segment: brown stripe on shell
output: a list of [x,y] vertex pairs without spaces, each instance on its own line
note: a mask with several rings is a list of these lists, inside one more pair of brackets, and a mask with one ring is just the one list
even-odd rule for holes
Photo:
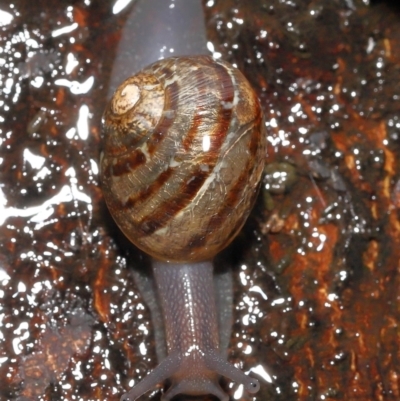
[[[172,113],[172,115],[163,115],[163,116],[155,128],[153,133],[149,139],[147,143],[148,147],[148,152],[152,155],[156,151],[159,144],[161,143],[168,133],[168,131],[175,119],[175,114],[177,113]],[[177,110],[178,103],[179,97],[179,86],[176,81],[164,87],[165,89],[165,103],[164,110]]]
[[196,112],[192,121],[192,123],[188,131],[187,136],[186,134],[182,141],[182,146],[185,151],[188,151],[197,137],[198,133],[198,128],[200,127],[203,120],[203,116],[198,112],[205,109],[200,106],[196,108]]
[[[253,126],[251,128],[253,132],[249,146],[250,153],[252,157],[255,157],[259,149],[260,143],[263,143],[263,138],[260,137],[265,134],[264,129],[264,125],[263,116],[261,108],[259,104],[258,98],[255,92],[253,92],[254,101],[253,102],[257,107],[257,111],[254,120],[249,123]],[[264,155],[261,156],[264,157]]]
[[112,167],[112,174],[117,177],[119,177],[130,172],[146,162],[146,157],[140,149],[136,149],[136,150],[126,154],[118,157],[117,161]]
[[146,235],[150,235],[167,224],[172,218],[189,204],[194,198],[208,176],[208,172],[203,171],[197,167],[197,171],[193,172],[193,176],[189,181],[182,184],[175,197],[168,199],[168,201],[163,203],[155,212],[145,218],[144,217],[140,223],[141,231]]
[[[199,135],[198,130],[202,124],[204,120],[204,116],[203,111],[207,111],[203,104],[197,104],[195,112],[191,124],[190,128],[188,129],[187,134],[183,137],[182,142],[182,146],[185,151],[188,151],[198,136]],[[197,70],[195,75],[196,79],[196,88],[198,92],[198,97],[201,98],[206,96],[209,89],[207,84],[205,85],[208,81],[205,79],[206,77],[202,69]]]
[[217,63],[215,68],[217,76],[216,78],[220,86],[219,92],[220,96],[219,109],[217,110],[218,120],[216,125],[212,129],[210,136],[211,139],[210,148],[205,157],[204,163],[215,165],[215,161],[212,164],[212,160],[217,160],[219,155],[220,149],[228,133],[231,122],[233,108],[226,109],[221,102],[228,103],[232,103],[234,98],[234,86],[231,77],[226,70],[226,67],[218,64]]
[[[263,127],[262,124],[263,124],[262,115],[261,109],[259,109],[256,116],[254,120],[245,126],[245,129],[248,130],[252,131],[252,135],[248,147],[251,157],[251,158],[255,158],[257,153],[259,150],[260,144],[262,141],[261,135],[264,135]],[[261,156],[264,157],[264,155]]]
[[129,197],[129,198],[123,207],[128,208],[135,206],[139,203],[143,202],[156,194],[159,190],[164,184],[171,176],[174,170],[174,169],[170,167],[162,172],[145,190],[141,191],[138,195]]

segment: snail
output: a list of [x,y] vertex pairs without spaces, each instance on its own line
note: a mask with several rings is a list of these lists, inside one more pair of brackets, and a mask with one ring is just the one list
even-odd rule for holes
[[225,62],[206,56],[175,57],[158,61],[126,80],[117,88],[104,113],[103,120],[104,145],[101,160],[101,178],[105,200],[116,223],[131,242],[151,257],[153,274],[162,311],[168,356],[140,382],[120,399],[134,401],[158,384],[167,381],[170,385],[161,400],[169,400],[178,394],[193,395],[211,394],[224,401],[230,399],[218,384],[221,376],[242,384],[249,393],[257,393],[260,383],[226,361],[219,348],[217,315],[213,279],[213,260],[216,254],[228,245],[240,231],[251,210],[257,194],[265,156],[265,141],[263,116],[258,98],[246,79],[237,69]]

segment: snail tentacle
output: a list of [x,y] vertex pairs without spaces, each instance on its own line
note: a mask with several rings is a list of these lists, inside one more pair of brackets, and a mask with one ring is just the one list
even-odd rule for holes
[[260,386],[258,380],[245,374],[239,369],[234,366],[219,355],[214,353],[210,353],[206,359],[206,363],[208,368],[216,372],[220,375],[230,379],[232,381],[243,385],[247,392],[252,394],[258,392]]
[[179,356],[176,352],[175,354],[170,354],[153,370],[141,381],[136,385],[128,392],[122,395],[119,401],[134,401],[147,392],[151,390],[158,384],[171,377],[174,373],[179,367]]

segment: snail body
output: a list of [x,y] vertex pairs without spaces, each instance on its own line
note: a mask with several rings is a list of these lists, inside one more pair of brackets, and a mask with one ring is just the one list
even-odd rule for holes
[[163,313],[168,355],[156,368],[121,399],[134,400],[164,380],[169,379],[171,384],[162,399],[167,400],[180,393],[191,395],[213,394],[225,401],[229,398],[217,384],[221,375],[242,383],[249,392],[258,391],[258,382],[228,363],[219,351],[217,315],[212,274],[213,270],[212,261],[215,255],[229,244],[241,229],[255,200],[264,163],[265,149],[262,112],[257,97],[248,82],[238,70],[227,63],[215,60],[208,56],[170,58],[156,62],[122,83],[109,103],[104,114],[104,149],[101,161],[101,176],[105,200],[115,221],[124,233],[134,244],[152,257],[154,278]]

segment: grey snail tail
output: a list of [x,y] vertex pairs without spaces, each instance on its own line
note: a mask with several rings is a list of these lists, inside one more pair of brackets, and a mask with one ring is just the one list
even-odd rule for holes
[[264,122],[258,98],[248,82],[237,69],[225,62],[215,60],[208,56],[167,58],[151,65],[121,84],[104,112],[104,150],[101,162],[103,190],[106,202],[118,226],[135,245],[156,259],[174,261],[209,260],[230,243],[242,227],[254,203],[264,163],[265,147]]
[[105,200],[116,223],[132,243],[152,257],[154,278],[163,316],[168,355],[158,366],[120,399],[126,401],[133,401],[165,380],[170,386],[160,399],[167,401],[179,394],[196,395],[212,394],[222,401],[228,401],[229,397],[220,386],[219,381],[222,376],[243,385],[247,392],[256,393],[260,383],[226,361],[220,349],[212,261],[215,255],[228,245],[238,233],[246,220],[255,201],[264,164],[265,149],[264,121],[258,98],[246,79],[237,69],[225,62],[215,60],[208,56],[176,57],[156,62],[125,81],[119,86],[105,111],[103,119],[104,147],[101,159],[101,178]]

